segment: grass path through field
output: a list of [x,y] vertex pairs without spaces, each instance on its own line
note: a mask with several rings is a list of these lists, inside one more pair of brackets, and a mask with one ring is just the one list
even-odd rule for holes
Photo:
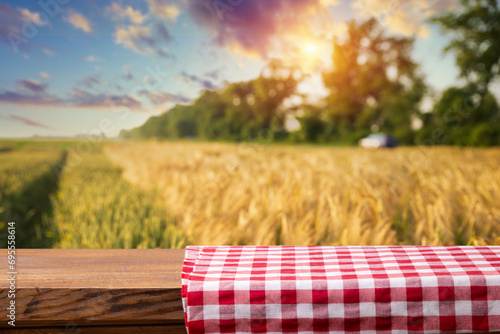
[[60,189],[53,201],[55,209],[54,222],[60,236],[60,241],[55,248],[181,248],[185,246],[185,238],[169,216],[159,196],[150,191],[141,191],[122,177],[122,168],[115,166],[100,150],[92,153],[83,155],[80,162],[69,168],[63,170]]
[[61,171],[66,159],[66,152],[61,150],[25,151],[5,150],[0,153],[0,158],[3,162],[0,166],[0,246],[5,249],[7,245],[7,223],[11,221],[15,222],[17,231],[16,238],[16,248],[51,248],[57,239],[56,227],[54,227],[52,218],[53,212],[51,197],[57,190]]

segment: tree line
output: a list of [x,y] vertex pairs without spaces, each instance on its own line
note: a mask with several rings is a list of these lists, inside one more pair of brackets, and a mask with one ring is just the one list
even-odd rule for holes
[[[454,52],[463,85],[446,89],[429,110],[422,111],[423,98],[431,92],[418,65],[412,58],[413,38],[388,35],[381,24],[373,18],[359,23],[353,20],[348,23],[347,37],[342,41],[334,40],[332,59],[333,68],[322,73],[323,82],[329,93],[326,98],[315,103],[289,103],[292,97],[300,97],[296,87],[307,76],[297,67],[286,66],[281,60],[272,60],[256,79],[230,84],[221,90],[205,90],[191,105],[177,105],[163,114],[150,118],[143,126],[121,133],[121,137],[128,139],[146,139],[150,138],[171,139],[192,138],[203,140],[244,141],[255,139],[265,134],[267,140],[296,142],[353,144],[372,132],[386,132],[403,144],[492,146],[500,144],[500,107],[491,91],[492,85],[500,76],[500,11],[496,0],[461,0],[460,9],[431,19],[433,23],[439,24],[445,32],[451,32],[453,37],[444,52]],[[300,126],[293,130],[287,125],[291,118],[297,120]]]

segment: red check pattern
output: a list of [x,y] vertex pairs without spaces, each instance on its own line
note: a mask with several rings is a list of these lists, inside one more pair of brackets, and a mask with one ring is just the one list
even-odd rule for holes
[[500,247],[486,247],[368,246],[317,246],[313,247],[273,246],[241,246],[235,247],[187,247],[182,276],[182,294],[188,333],[343,333],[347,332],[366,333],[460,333],[500,331]]

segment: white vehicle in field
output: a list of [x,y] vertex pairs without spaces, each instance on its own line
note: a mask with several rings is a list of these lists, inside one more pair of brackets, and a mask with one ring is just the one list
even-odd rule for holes
[[398,143],[396,139],[386,134],[382,133],[375,133],[363,138],[359,142],[359,146],[363,148],[371,149],[388,148],[393,148],[398,146]]

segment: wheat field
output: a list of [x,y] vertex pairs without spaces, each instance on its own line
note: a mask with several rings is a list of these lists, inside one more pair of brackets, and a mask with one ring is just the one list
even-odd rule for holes
[[59,248],[182,248],[189,244],[212,245],[389,245],[405,244],[430,245],[500,244],[500,149],[480,149],[441,147],[429,148],[412,147],[375,151],[332,147],[151,141],[140,143],[108,143],[83,154],[56,144],[37,143],[0,152],[0,235],[6,235],[6,221],[17,221],[20,247]]
[[164,203],[168,217],[183,234],[187,243],[206,245],[381,245],[405,244],[430,245],[479,244],[500,244],[500,149],[436,148],[400,148],[393,150],[367,151],[354,148],[271,146],[249,144],[147,143],[108,145],[103,151],[116,165],[123,169],[123,177],[143,191],[153,193]]
[[80,163],[71,168],[64,169],[61,176],[60,188],[53,200],[54,211],[53,222],[59,237],[59,241],[54,248],[182,248],[186,244],[184,236],[168,216],[164,204],[152,191],[144,192],[128,183],[121,177],[122,171],[119,167],[113,165],[99,150],[83,156]]

